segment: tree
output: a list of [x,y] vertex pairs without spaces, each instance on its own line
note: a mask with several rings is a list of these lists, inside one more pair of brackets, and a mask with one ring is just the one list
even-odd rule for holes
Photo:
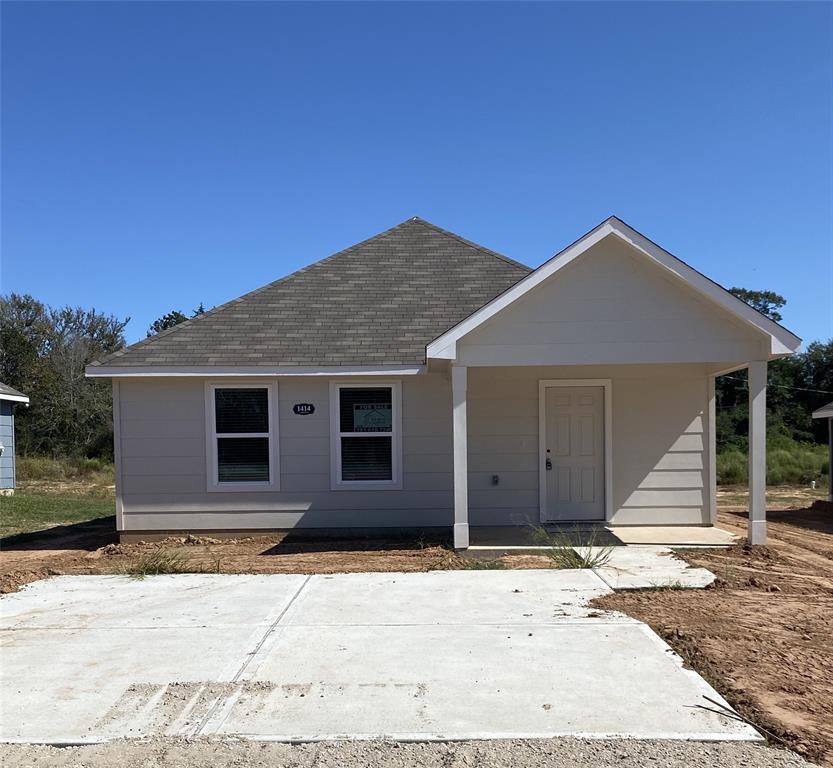
[[787,300],[777,293],[770,291],[758,291],[735,287],[731,287],[729,292],[769,318],[777,322],[782,321],[782,316],[778,310],[785,306]]
[[[185,314],[178,310],[172,310],[172,311],[155,320],[148,329],[147,337],[154,336],[161,332],[169,329],[189,319]],[[192,313],[192,318],[204,313],[205,309],[201,301],[199,305]]]
[[18,410],[16,420],[17,444],[21,454],[84,455],[112,455],[111,389],[108,381],[85,379],[84,371],[87,364],[124,346],[123,332],[128,320],[77,307],[50,308],[28,295],[9,294],[0,298],[0,380],[30,395],[30,407]]

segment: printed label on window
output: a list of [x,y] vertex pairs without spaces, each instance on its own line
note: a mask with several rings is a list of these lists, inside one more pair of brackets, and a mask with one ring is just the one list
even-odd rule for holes
[[353,403],[353,432],[392,432],[392,408],[390,403]]

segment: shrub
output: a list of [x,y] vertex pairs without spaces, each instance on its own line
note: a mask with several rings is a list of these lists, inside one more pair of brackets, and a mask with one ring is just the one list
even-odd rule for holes
[[17,456],[16,461],[16,472],[19,480],[36,481],[49,481],[56,482],[72,480],[85,480],[102,484],[113,484],[114,472],[113,464],[105,460],[97,458],[73,457],[66,457],[56,458],[45,456]]
[[[827,447],[819,444],[795,441],[786,436],[777,434],[768,439],[767,452],[767,485],[807,485],[814,480],[818,482],[829,483],[830,472]],[[727,485],[748,483],[747,453],[736,448],[722,450],[717,456],[717,483]]]

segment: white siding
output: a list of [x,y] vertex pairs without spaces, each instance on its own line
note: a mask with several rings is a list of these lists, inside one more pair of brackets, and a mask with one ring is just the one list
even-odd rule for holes
[[[451,525],[452,503],[450,385],[442,374],[402,378],[404,475],[402,490],[330,491],[329,380],[320,377],[278,379],[281,490],[273,492],[206,492],[206,441],[204,379],[156,379],[120,381],[121,451],[121,489],[125,531],[357,526],[366,527]],[[316,409],[313,415],[299,416],[292,412],[293,403],[313,403]]]
[[[613,490],[614,524],[709,524],[707,426],[708,386],[705,365],[646,365],[642,366],[513,367],[473,368],[469,371],[468,408],[469,417],[470,519],[471,525],[522,524],[539,520],[538,383],[540,379],[608,378],[612,380]],[[493,474],[499,475],[499,485],[492,485]]]
[[459,341],[456,348],[461,365],[570,365],[650,363],[731,362],[759,359],[768,353],[769,338],[711,303],[616,237],[607,237],[573,262]]

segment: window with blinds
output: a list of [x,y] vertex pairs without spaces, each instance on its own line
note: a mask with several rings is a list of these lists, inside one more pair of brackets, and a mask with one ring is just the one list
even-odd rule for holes
[[215,467],[215,481],[218,486],[241,484],[268,484],[272,482],[270,411],[270,387],[215,387],[213,389],[213,432]]
[[393,386],[363,386],[340,384],[336,386],[334,402],[334,421],[337,427],[336,444],[337,453],[336,484],[343,487],[349,484],[390,487],[397,481],[398,468],[396,459],[398,444],[398,399]]

